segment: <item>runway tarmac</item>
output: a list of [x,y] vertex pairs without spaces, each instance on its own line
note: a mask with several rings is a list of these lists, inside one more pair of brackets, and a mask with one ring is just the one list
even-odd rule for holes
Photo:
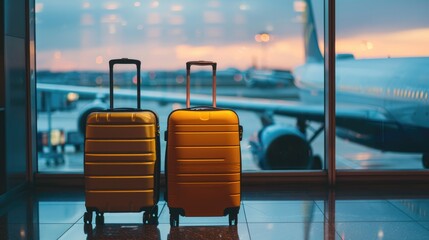
[[[385,153],[336,138],[336,163],[337,169],[368,169],[375,170],[422,169],[421,155],[417,154],[407,154]],[[259,117],[253,112],[236,110],[244,130],[241,144],[242,154],[242,167],[243,171],[260,171],[259,167],[253,162],[249,147],[248,140],[251,135],[258,132],[262,127]],[[76,152],[72,146],[66,146],[64,155],[64,162],[55,162],[46,158],[40,153],[38,165],[40,172],[83,172],[83,152]],[[76,110],[52,113],[52,129],[62,129],[66,131],[76,131],[79,112],[89,101],[79,100]],[[179,104],[173,104],[161,105],[155,102],[142,102],[142,108],[151,109],[156,111],[160,119],[161,141],[162,171],[164,167],[165,143],[163,137],[163,133],[166,129],[167,117],[174,108],[184,108]],[[287,99],[296,98],[296,89],[291,89],[287,91],[276,91],[272,93],[265,89],[235,89],[236,95],[242,96],[255,96],[259,97],[268,95],[283,99]],[[324,153],[324,136],[322,132],[315,140],[312,145],[314,153],[323,157]],[[47,113],[38,113],[38,121],[37,126],[39,130],[45,130],[48,128]],[[128,99],[115,99],[115,107],[131,107],[135,106],[135,101]],[[295,126],[295,119],[279,116],[274,116],[277,123]],[[233,95],[234,89],[218,89],[219,95]],[[201,93],[210,92],[209,88],[198,91]],[[312,123],[311,126],[317,128],[319,123]]]

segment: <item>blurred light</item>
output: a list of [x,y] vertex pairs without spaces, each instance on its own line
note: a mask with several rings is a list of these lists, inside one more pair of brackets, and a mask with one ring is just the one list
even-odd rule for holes
[[57,59],[58,60],[62,58],[62,52],[60,51],[55,51],[54,54],[54,59]]
[[274,227],[275,226],[271,223],[269,223],[268,225],[267,223],[267,228],[268,230],[272,230]]
[[313,96],[317,96],[318,94],[319,93],[315,90],[311,90],[311,95]]
[[24,239],[26,238],[26,234],[25,229],[21,228],[20,231],[20,237]]
[[108,16],[108,19],[113,22],[118,20],[118,16],[114,14],[112,14]]
[[258,42],[266,42],[270,41],[270,35],[267,33],[259,33],[261,34],[256,34],[255,36],[255,40]]
[[181,84],[183,83],[185,78],[181,75],[180,75],[176,77],[176,83]]
[[102,56],[97,56],[96,59],[95,63],[96,61],[96,64],[102,64],[104,60]]
[[175,104],[172,104],[172,109],[174,110],[181,109],[182,108],[181,104],[177,103],[173,103]]
[[153,1],[150,6],[152,7],[150,8],[157,8],[159,5],[159,1]]
[[127,21],[122,21],[121,25],[123,26],[127,26]]
[[67,99],[69,102],[73,102],[79,99],[79,95],[77,93],[71,92],[67,94]]
[[374,157],[371,153],[357,153],[355,156],[354,160],[362,161],[366,161],[369,160]]
[[[64,144],[65,143],[65,139],[64,132],[62,130],[56,129],[52,129],[51,132],[50,136],[51,144],[55,146]],[[24,232],[25,234],[25,231]]]
[[87,9],[91,7],[91,4],[88,2],[84,2],[82,6],[83,9]]
[[208,2],[208,7],[212,8],[216,8],[220,7],[220,2],[216,0],[213,0]]
[[142,4],[138,1],[137,0],[134,4],[135,7],[140,7],[141,5]]
[[149,13],[147,19],[147,23],[151,25],[153,25],[160,24],[161,22],[161,15],[158,13]]
[[150,80],[154,80],[156,77],[156,72],[152,71],[150,73],[149,71],[149,76]]
[[262,34],[261,35],[261,41],[264,42],[268,42],[270,39],[270,35],[266,33]]
[[138,31],[139,30],[141,30],[145,27],[144,26],[140,24],[140,25],[137,26]]
[[234,78],[234,81],[238,82],[242,81],[243,78],[241,74],[235,74],[233,80]]
[[114,10],[118,9],[119,5],[118,3],[114,2],[109,2],[105,4],[104,3],[104,8],[107,10]]
[[296,12],[303,13],[305,11],[306,7],[307,7],[306,2],[299,0],[295,1],[294,2],[294,11]]
[[115,34],[116,32],[116,26],[114,24],[110,24],[108,27],[108,30],[109,34]]
[[361,49],[364,50],[372,50],[374,47],[372,42],[366,41],[362,41],[361,45]]
[[136,85],[137,83],[137,75],[135,75],[132,80],[133,84]]
[[180,28],[176,28],[172,29],[169,31],[170,35],[177,36],[181,35],[182,33],[183,35],[183,30]]
[[184,20],[182,16],[171,16],[169,19],[169,23],[172,25],[182,25],[184,22]]
[[121,19],[117,16],[119,15],[114,14],[110,14],[108,15],[104,15],[101,20],[102,23],[116,23],[121,22]]
[[381,228],[378,232],[378,237],[379,239],[383,239],[384,237],[384,232]]
[[245,11],[249,9],[249,6],[246,4],[240,4],[239,7],[240,10]]
[[292,19],[293,24],[294,23],[299,23],[301,24],[306,22],[305,18],[306,17],[302,15],[304,14],[301,14],[296,16]]
[[94,20],[91,14],[85,13],[87,14],[83,14],[81,17],[81,25],[86,26],[94,25]]
[[44,7],[44,4],[42,3],[36,3],[35,8],[35,12],[38,13],[42,12]]
[[212,23],[210,24],[218,23],[222,23],[224,18],[223,17],[221,13],[216,11],[208,11],[204,12],[204,22],[207,23]]
[[179,12],[183,10],[183,6],[179,5],[172,5],[170,9],[170,10],[175,12]]
[[95,81],[96,81],[96,83],[97,85],[101,85],[103,81],[103,78],[100,76],[98,76]]

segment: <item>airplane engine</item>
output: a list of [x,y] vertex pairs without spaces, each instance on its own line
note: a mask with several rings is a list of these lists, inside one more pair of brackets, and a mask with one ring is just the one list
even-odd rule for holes
[[252,153],[257,163],[261,169],[270,170],[278,170],[283,169],[287,170],[306,169],[312,169],[314,160],[311,147],[305,136],[297,129],[293,127],[280,125],[270,125],[265,127],[250,139],[250,144]]
[[109,107],[102,99],[98,98],[96,98],[93,102],[85,106],[81,111],[78,117],[78,131],[83,135],[81,136],[85,136],[86,125],[86,121],[89,114],[93,112],[104,110],[108,109]]

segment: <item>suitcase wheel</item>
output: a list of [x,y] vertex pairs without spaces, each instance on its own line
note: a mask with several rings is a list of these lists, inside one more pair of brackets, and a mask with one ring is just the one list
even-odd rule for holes
[[95,219],[96,225],[104,225],[104,217],[103,213],[99,214],[98,212]]
[[92,222],[92,212],[85,212],[83,217],[85,225],[86,224],[91,224]]
[[238,214],[236,213],[230,213],[229,216],[229,226],[234,226],[232,225],[236,226],[238,222]]
[[88,235],[92,235],[92,229],[93,231],[92,224],[84,224],[84,233]]
[[175,214],[170,214],[170,226],[173,227],[178,227],[179,225],[179,214],[177,213],[173,213]]
[[156,225],[158,224],[158,205],[155,205],[151,210],[147,211],[143,214],[143,224]]
[[157,225],[158,223],[158,217],[154,216],[149,213],[145,212],[143,215],[143,224],[153,225]]

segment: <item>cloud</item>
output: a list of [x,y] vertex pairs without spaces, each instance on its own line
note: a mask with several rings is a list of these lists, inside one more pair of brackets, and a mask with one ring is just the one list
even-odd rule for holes
[[148,70],[164,69],[171,70],[183,69],[185,62],[191,60],[208,60],[217,61],[220,69],[223,68],[234,67],[245,70],[255,64],[266,67],[275,68],[291,68],[300,64],[303,62],[303,48],[301,38],[291,38],[289,39],[278,39],[264,46],[258,43],[226,44],[222,46],[204,45],[200,46],[184,45],[165,46],[157,43],[149,44],[136,44],[108,45],[97,47],[89,47],[76,50],[72,49],[68,50],[51,50],[38,52],[37,56],[38,68],[54,71],[71,71],[92,70],[107,71],[107,63],[109,59],[126,57],[140,59],[142,62],[142,68]]
[[353,53],[358,58],[373,58],[396,57],[425,56],[429,56],[429,48],[427,44],[429,40],[429,28],[423,28],[419,29],[415,29],[399,31],[388,33],[381,33],[361,34],[351,37],[337,39],[337,44],[336,46],[337,52],[344,53]]

